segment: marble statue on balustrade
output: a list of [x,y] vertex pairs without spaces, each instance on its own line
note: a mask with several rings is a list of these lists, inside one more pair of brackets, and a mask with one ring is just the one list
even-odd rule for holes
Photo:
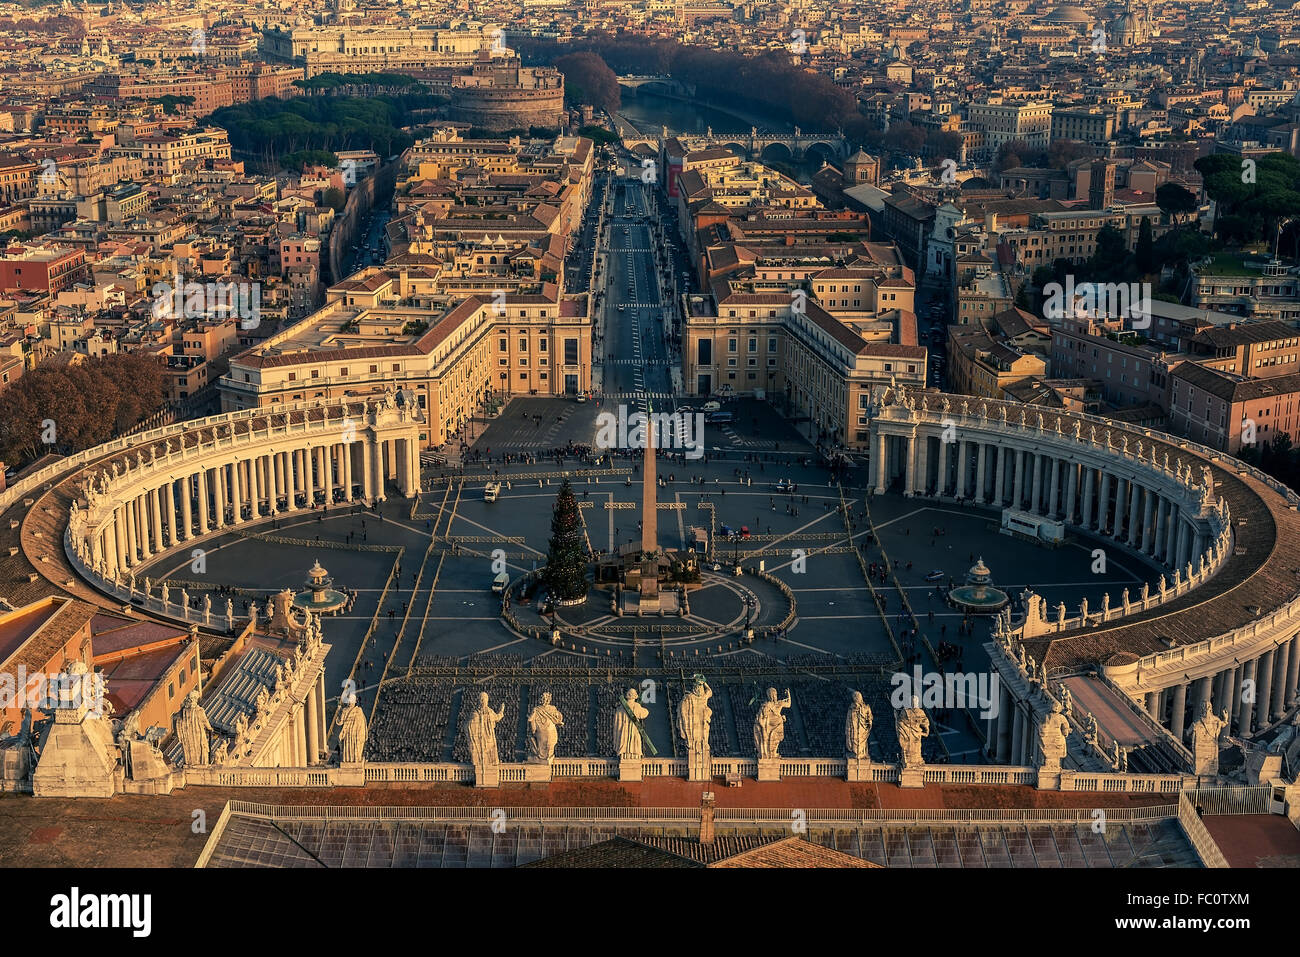
[[711,754],[709,736],[712,712],[709,706],[712,690],[702,676],[697,675],[690,690],[683,696],[679,706],[678,720],[679,735],[685,741],[688,753],[688,779],[694,781],[712,780]]
[[199,692],[195,690],[190,692],[177,719],[177,734],[182,747],[184,765],[194,767],[200,767],[209,765],[209,742],[208,735],[213,733],[213,729],[209,722],[205,709],[201,706]]
[[364,712],[356,703],[355,694],[349,696],[339,718],[339,744],[341,764],[357,764],[363,761],[367,734],[367,726]]
[[914,695],[908,708],[895,711],[897,736],[899,741],[904,769],[921,768],[925,763],[922,756],[922,741],[930,732],[930,722],[920,703],[920,697]]
[[645,735],[642,723],[649,715],[649,710],[639,703],[638,694],[635,688],[629,688],[615,712],[614,721],[617,746],[617,755],[620,760],[640,760],[643,756],[643,743]]
[[528,717],[528,761],[533,762],[549,762],[554,758],[559,726],[563,726],[563,716],[552,703],[551,692],[542,692],[541,703],[531,711]]
[[1192,749],[1194,761],[1193,773],[1199,776],[1214,776],[1218,774],[1219,766],[1219,747],[1218,740],[1223,731],[1228,725],[1228,716],[1226,710],[1220,715],[1213,714],[1209,701],[1202,703],[1202,714],[1192,726]]
[[1054,701],[1050,712],[1043,717],[1038,728],[1038,749],[1040,756],[1039,770],[1051,773],[1060,770],[1062,760],[1067,752],[1067,739],[1071,729],[1068,721],[1063,713],[1063,705],[1058,701]]
[[779,747],[784,737],[785,718],[783,710],[792,706],[791,692],[787,688],[784,699],[778,699],[776,688],[769,688],[764,701],[757,712],[753,727],[753,735],[759,760],[775,759],[779,757]]
[[869,738],[873,724],[873,714],[870,706],[865,703],[861,692],[855,690],[852,695],[852,701],[846,717],[845,733],[846,737],[846,752],[848,757],[861,760],[869,760]]
[[479,694],[479,703],[466,725],[465,733],[472,763],[476,769],[494,769],[500,765],[495,727],[504,716],[504,705],[499,712],[491,708],[487,691]]

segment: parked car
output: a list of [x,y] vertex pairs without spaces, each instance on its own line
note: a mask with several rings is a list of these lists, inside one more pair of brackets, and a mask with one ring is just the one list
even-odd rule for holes
[[717,401],[706,401],[701,408],[701,410],[706,413],[713,413],[721,411],[721,403]]
[[946,573],[940,569],[934,569],[925,576],[925,580],[929,582],[937,582],[941,581],[946,577]]

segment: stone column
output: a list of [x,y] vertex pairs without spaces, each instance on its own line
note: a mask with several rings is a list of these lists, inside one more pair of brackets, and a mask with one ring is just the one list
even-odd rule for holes
[[1170,730],[1174,737],[1181,742],[1183,738],[1186,704],[1187,686],[1184,682],[1173,687],[1173,698],[1171,714]]
[[1160,697],[1159,692],[1149,692],[1145,694],[1144,702],[1144,706],[1149,716],[1158,721],[1159,721],[1159,705]]
[[1153,522],[1155,499],[1155,494],[1153,490],[1147,489],[1144,494],[1144,512],[1142,524],[1142,530],[1141,549],[1144,554],[1152,554],[1154,547],[1154,535],[1155,531]]
[[1048,503],[1049,507],[1048,518],[1056,519],[1058,513],[1060,501],[1060,474],[1061,460],[1053,455],[1052,460],[1049,499]]
[[1003,445],[994,446],[996,454],[996,458],[993,505],[1002,507],[1006,499],[1005,490],[1005,462],[1008,449]]
[[1121,477],[1117,479],[1113,524],[1111,531],[1112,537],[1118,540],[1123,535],[1129,493],[1130,489],[1130,483],[1128,479]]
[[344,493],[345,499],[349,502],[353,502],[355,497],[353,489],[352,468],[352,452],[354,444],[345,442],[342,447],[343,451],[342,459],[343,465],[343,475]]
[[1041,499],[1043,471],[1043,456],[1036,452],[1031,453],[1033,460],[1031,495],[1029,506],[1029,511],[1034,514],[1041,514],[1039,503]]
[[[371,443],[368,438],[362,442],[364,498],[367,503],[373,503],[375,499],[373,458],[374,454]],[[877,485],[877,491],[883,492],[883,465],[878,464],[877,469],[878,480]]]
[[1289,665],[1286,683],[1287,693],[1286,702],[1288,706],[1294,705],[1297,699],[1297,686],[1300,682],[1300,638],[1293,638],[1290,643]]
[[199,535],[205,535],[209,532],[208,510],[207,467],[198,470],[198,503]]
[[1076,520],[1078,503],[1078,483],[1080,466],[1076,463],[1070,462],[1067,467],[1066,513],[1065,520],[1068,524],[1075,524]]
[[[913,491],[916,471],[915,466],[915,442],[913,438],[908,436],[900,436],[899,440],[904,446],[903,455],[903,489],[905,496],[910,496]],[[391,446],[390,458],[401,465],[401,442],[395,439]]]
[[1287,678],[1289,671],[1292,641],[1287,641],[1277,647],[1275,654],[1275,664],[1272,687],[1272,710],[1271,715],[1274,721],[1279,720],[1285,716],[1288,693]]
[[316,689],[318,706],[317,710],[318,720],[318,740],[324,747],[328,742],[326,717],[327,703],[325,695],[324,674],[323,669],[318,675]]
[[1082,466],[1083,504],[1081,519],[1081,526],[1086,529],[1090,527],[1093,519],[1094,508],[1095,482],[1094,470],[1087,466]]
[[1175,557],[1174,566],[1181,569],[1186,565],[1187,559],[1186,555],[1189,549],[1189,526],[1187,522],[1181,520],[1181,515],[1176,521],[1177,529]]
[[1013,722],[1012,710],[1014,706],[1009,691],[1005,685],[999,682],[999,708],[994,745],[995,751],[995,758],[998,763],[1008,763],[1011,749]]
[[160,498],[162,487],[152,489],[147,493],[150,507],[152,529],[153,551],[160,552],[164,550],[165,546],[162,529],[162,514]]
[[123,507],[119,507],[114,510],[114,516],[111,526],[113,533],[113,543],[116,559],[116,567],[119,572],[125,571],[127,565],[128,537],[125,533],[125,516]]
[[[886,460],[888,444],[887,437],[883,432],[878,434],[874,449],[876,481],[875,491],[878,495],[884,493],[886,486]],[[367,438],[366,447],[367,451],[366,460],[367,481],[368,487],[372,487],[374,480],[372,460],[374,454],[371,448],[372,442]]]
[[948,481],[948,454],[949,444],[941,432],[939,440],[939,449],[936,482],[936,496],[941,497],[947,495]]
[[[1142,529],[1139,525],[1139,511],[1140,499],[1146,493],[1140,485],[1130,484],[1129,526],[1127,542],[1131,547],[1136,547],[1141,540]],[[1148,503],[1147,512],[1149,518],[1150,508]]]
[[219,529],[225,527],[227,523],[225,517],[227,501],[226,487],[228,466],[222,465],[215,468],[213,472],[215,504],[215,527]]
[[1242,670],[1243,685],[1238,696],[1239,703],[1238,724],[1238,735],[1247,736],[1252,732],[1254,701],[1258,700],[1258,689],[1256,681],[1257,659],[1251,659],[1244,663]]
[[126,538],[128,565],[135,566],[139,561],[137,539],[137,525],[134,499],[126,504],[124,511],[124,521],[127,533]]
[[1255,713],[1257,728],[1261,730],[1267,727],[1270,722],[1270,706],[1272,699],[1273,677],[1276,656],[1271,649],[1259,658],[1257,668],[1257,692]]
[[374,483],[375,499],[382,502],[386,500],[385,481],[384,443],[380,441],[375,441],[373,449],[372,462],[374,473]]
[[326,446],[319,446],[315,447],[316,469],[315,479],[313,487],[313,502],[316,491],[323,495],[323,501],[327,503],[329,499],[328,492],[327,465],[328,467],[327,452]]
[[1152,556],[1159,560],[1163,560],[1166,541],[1166,527],[1168,516],[1168,500],[1162,495],[1157,494],[1156,515],[1154,524]]
[[1232,730],[1232,722],[1236,713],[1239,684],[1239,668],[1235,666],[1223,672],[1223,700],[1216,708],[1216,713],[1227,712],[1229,724],[1227,730],[1230,734]]
[[1025,450],[1017,448],[1015,461],[1013,487],[1013,498],[1012,507],[1016,510],[1021,510],[1023,506],[1023,491],[1025,464]]
[[987,486],[986,461],[988,444],[984,442],[978,442],[976,477],[976,490],[975,501],[983,505],[987,500],[986,487]]
[[306,732],[306,740],[307,746],[306,763],[309,767],[319,759],[319,743],[317,735],[319,722],[319,717],[317,713],[319,705],[316,693],[317,689],[314,683],[311,690],[307,695]]
[[181,511],[183,534],[183,540],[187,540],[192,537],[194,527],[192,510],[192,476],[187,476],[181,480]]
[[969,468],[969,444],[967,440],[963,439],[958,442],[957,457],[957,481],[955,494],[967,498],[970,481]]
[[1100,489],[1097,507],[1097,530],[1102,533],[1108,533],[1110,528],[1110,495],[1111,477],[1110,472],[1101,471]]
[[306,716],[305,703],[299,702],[293,710],[293,724],[296,736],[296,748],[299,760],[299,766],[306,766],[308,753],[307,749]]
[[1194,720],[1199,719],[1205,704],[1211,702],[1213,676],[1206,676],[1196,681],[1194,704],[1192,713]]

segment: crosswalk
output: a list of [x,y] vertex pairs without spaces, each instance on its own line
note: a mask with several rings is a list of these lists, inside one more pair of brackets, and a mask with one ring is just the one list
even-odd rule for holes
[[647,302],[634,301],[621,303],[631,309],[663,309],[663,302]]
[[613,360],[607,359],[603,360],[605,365],[621,365],[642,367],[645,366],[652,366],[673,367],[678,363],[663,359],[650,359],[646,360],[631,358],[619,358]]
[[656,392],[619,392],[617,393],[604,393],[599,397],[603,400],[614,400],[618,401],[637,400],[648,398],[652,400],[664,400],[676,398],[672,393]]

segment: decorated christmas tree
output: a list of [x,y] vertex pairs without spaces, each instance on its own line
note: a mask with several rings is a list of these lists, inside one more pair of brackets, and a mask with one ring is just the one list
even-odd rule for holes
[[566,478],[560,489],[554,506],[547,562],[543,576],[543,580],[553,600],[564,601],[584,597],[587,588],[586,579],[587,559],[578,506],[570,484]]

